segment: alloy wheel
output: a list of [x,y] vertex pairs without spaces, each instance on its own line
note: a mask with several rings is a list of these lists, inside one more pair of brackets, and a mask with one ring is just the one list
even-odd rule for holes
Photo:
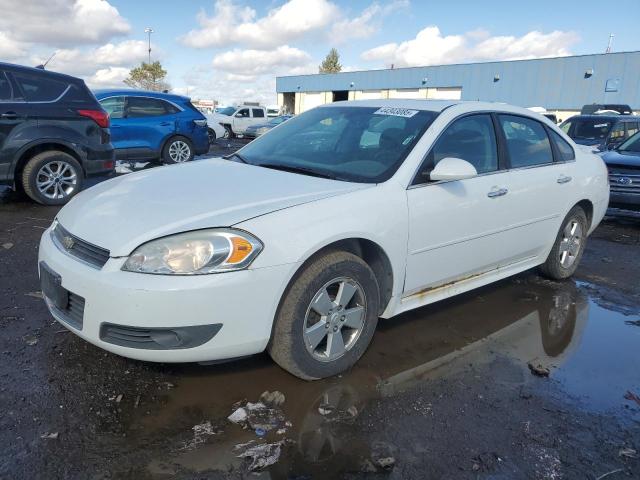
[[581,250],[583,235],[582,227],[578,219],[572,217],[563,230],[563,236],[559,246],[559,259],[560,263],[563,268],[570,268],[574,263]]
[[366,299],[363,288],[352,278],[344,277],[339,277],[328,282],[316,293],[307,309],[303,329],[304,342],[308,352],[317,360],[324,362],[332,362],[342,357],[355,345],[363,329],[366,316]]
[[72,165],[64,161],[52,161],[42,166],[36,176],[36,186],[41,194],[48,199],[55,200],[63,199],[73,194],[77,187],[78,178],[75,170]]
[[191,153],[189,145],[185,142],[181,140],[177,140],[172,142],[169,148],[169,155],[172,161],[176,163],[182,163],[187,161],[190,159]]

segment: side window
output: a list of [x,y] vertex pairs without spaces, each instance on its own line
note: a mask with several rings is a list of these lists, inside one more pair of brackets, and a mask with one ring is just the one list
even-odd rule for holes
[[14,72],[13,77],[20,86],[26,97],[26,102],[47,102],[54,101],[62,95],[68,87],[68,83],[41,76],[19,72]]
[[551,130],[551,137],[560,155],[559,161],[570,161],[575,159],[575,153],[573,149],[570,144],[563,139],[560,135],[555,132]]
[[553,156],[550,142],[545,129],[542,124],[535,120],[523,117],[507,115],[499,115],[500,123],[506,139],[507,149],[511,163],[511,168],[516,168],[548,164],[553,162]]
[[238,111],[235,116],[241,118],[246,118],[250,117],[249,109],[242,109]]
[[160,99],[144,97],[137,97],[133,96],[128,97],[127,108],[127,118],[136,118],[160,116],[174,113],[167,107],[172,107],[172,105]]
[[260,109],[252,109],[252,114],[254,118],[263,118],[265,117],[264,110]]
[[627,132],[627,137],[631,137],[632,136],[640,130],[639,123],[635,122],[628,122],[627,124],[626,122]]
[[609,141],[613,142],[617,142],[622,140],[623,138],[624,140],[625,132],[625,127],[623,122],[619,122],[612,128],[609,134]]
[[124,97],[120,96],[118,97],[111,97],[101,100],[100,103],[102,107],[109,115],[113,119],[118,119],[124,117],[125,102]]
[[13,90],[10,82],[4,71],[0,71],[0,102],[7,102],[13,100]]
[[496,137],[491,116],[487,114],[477,114],[461,118],[455,121],[445,130],[432,148],[427,157],[421,172],[422,179],[426,179],[428,175],[438,162],[444,158],[449,157],[459,158],[472,164],[480,174],[498,170],[498,161]]

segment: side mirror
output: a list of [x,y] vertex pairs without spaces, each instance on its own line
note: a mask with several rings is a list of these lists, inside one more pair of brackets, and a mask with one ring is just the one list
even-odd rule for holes
[[240,118],[244,117],[242,116],[244,115],[240,113],[236,113],[235,116],[235,117]]
[[430,180],[435,181],[447,181],[460,180],[474,177],[478,175],[476,168],[470,163],[462,159],[451,157],[446,157],[439,161],[431,172],[430,175]]

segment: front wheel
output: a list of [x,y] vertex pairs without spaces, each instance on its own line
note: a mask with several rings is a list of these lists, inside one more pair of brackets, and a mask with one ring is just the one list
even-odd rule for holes
[[192,160],[194,156],[192,143],[186,137],[174,137],[167,142],[162,153],[162,159],[164,163],[171,164],[185,163]]
[[577,268],[584,251],[588,229],[588,223],[586,215],[583,209],[576,205],[567,215],[557,235],[556,240],[546,261],[540,268],[543,274],[552,279],[557,280],[565,279],[573,275]]
[[215,143],[216,139],[216,135],[215,131],[211,128],[208,128],[208,136],[209,144],[211,145]]
[[225,132],[223,135],[223,138],[226,139],[230,139],[234,137],[234,135],[232,130],[230,126],[226,125],[224,126]]
[[366,350],[374,334],[378,319],[379,297],[378,283],[372,270],[361,258],[346,252],[331,252],[319,257],[306,266],[289,287],[282,300],[276,319],[268,350],[272,358],[282,367],[294,375],[304,379],[311,380],[333,376],[353,366]]

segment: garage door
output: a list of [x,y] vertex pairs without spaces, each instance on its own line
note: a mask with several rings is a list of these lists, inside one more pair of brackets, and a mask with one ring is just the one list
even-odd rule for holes
[[389,90],[389,98],[404,99],[410,99],[425,98],[425,96],[420,94],[419,89],[400,89],[396,90]]
[[359,97],[361,99],[369,100],[370,99],[381,99],[382,97],[382,92],[379,90],[367,90],[360,92]]
[[431,89],[429,97],[430,99],[449,100],[460,100],[462,91],[461,87],[447,87],[445,88],[439,88]]
[[302,98],[301,111],[309,110],[325,103],[325,92],[306,92]]

